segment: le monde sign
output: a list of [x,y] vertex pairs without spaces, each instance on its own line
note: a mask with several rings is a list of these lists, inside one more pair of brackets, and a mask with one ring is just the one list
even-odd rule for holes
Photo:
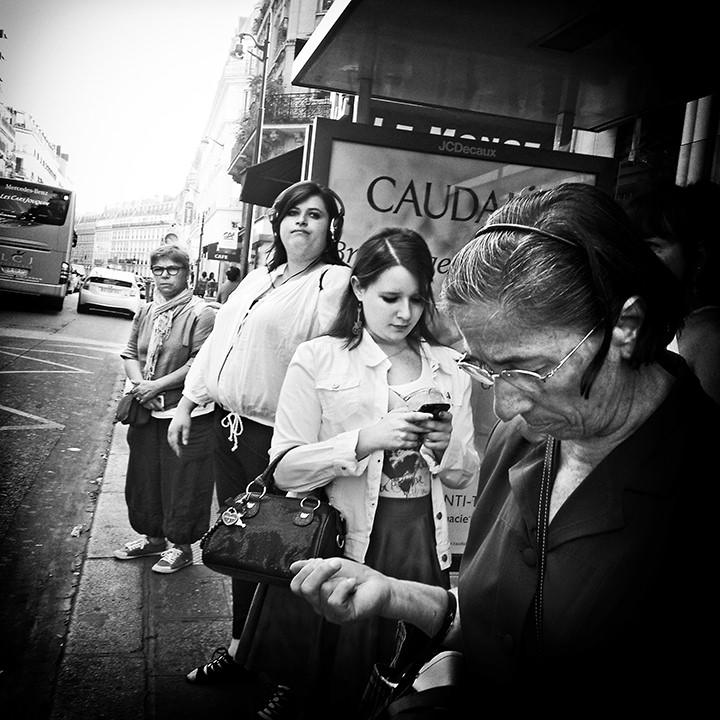
[[378,128],[402,130],[442,136],[449,139],[476,140],[485,143],[512,145],[520,147],[540,149],[552,149],[555,135],[555,127],[551,124],[517,118],[502,118],[491,115],[425,107],[394,101],[374,99],[370,100],[371,125]]

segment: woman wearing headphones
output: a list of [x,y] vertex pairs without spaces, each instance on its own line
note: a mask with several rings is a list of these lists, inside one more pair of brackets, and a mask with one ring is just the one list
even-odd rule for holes
[[[187,375],[181,400],[168,430],[168,441],[177,454],[189,439],[192,409],[212,401],[216,404],[214,423],[215,431],[214,470],[217,495],[220,502],[241,492],[266,468],[280,389],[292,355],[299,344],[326,331],[337,312],[343,292],[349,281],[351,270],[340,258],[337,244],[341,237],[344,212],[342,201],[333,191],[312,181],[303,181],[290,186],[278,196],[270,213],[274,242],[269,253],[267,265],[250,271],[217,314],[214,329],[203,345]],[[186,677],[189,682],[201,684],[241,680],[248,673],[234,658],[256,586],[252,583],[233,579],[233,637],[228,648],[218,648],[210,662],[191,671]]]

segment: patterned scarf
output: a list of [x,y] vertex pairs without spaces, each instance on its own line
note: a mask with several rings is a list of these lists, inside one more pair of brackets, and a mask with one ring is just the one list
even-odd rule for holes
[[190,289],[186,289],[176,297],[166,302],[154,301],[151,308],[153,315],[152,333],[149,344],[147,357],[143,371],[143,377],[147,380],[153,379],[162,344],[169,335],[172,327],[173,318],[177,311],[185,306],[194,299],[197,300]]

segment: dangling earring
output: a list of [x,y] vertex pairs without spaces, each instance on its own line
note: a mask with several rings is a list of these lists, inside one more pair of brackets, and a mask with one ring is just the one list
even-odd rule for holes
[[360,336],[362,332],[363,327],[362,310],[362,302],[358,301],[357,311],[357,315],[355,320],[352,326],[352,333],[356,336]]

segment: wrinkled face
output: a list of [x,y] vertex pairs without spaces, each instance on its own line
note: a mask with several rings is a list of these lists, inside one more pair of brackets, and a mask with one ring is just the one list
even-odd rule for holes
[[[520,416],[531,435],[549,434],[559,439],[586,439],[598,436],[614,421],[617,404],[612,401],[622,386],[616,356],[611,352],[593,386],[589,398],[583,398],[580,391],[581,377],[601,343],[599,332],[589,336],[554,374],[544,382],[521,376],[512,379],[496,378],[492,387],[495,414],[504,422]],[[471,361],[480,363],[497,373],[503,370],[530,370],[543,376],[557,366],[582,339],[585,333],[569,328],[543,327],[531,330],[514,322],[495,306],[475,304],[455,310],[454,317]]]
[[279,229],[281,240],[286,250],[289,262],[310,262],[320,256],[326,248],[326,242],[330,219],[324,201],[320,195],[313,195],[291,207],[280,222]]
[[[189,269],[185,268],[176,261],[166,257],[158,260],[152,265],[154,282],[157,290],[165,300],[169,300],[177,296],[187,288],[188,282]],[[160,268],[164,269],[161,275],[154,274]],[[175,275],[169,274],[177,270]]]
[[420,319],[425,308],[425,302],[421,296],[417,280],[408,270],[400,266],[395,266],[386,270],[371,284],[364,288],[360,287],[355,277],[352,278],[353,288],[356,296],[363,304],[364,325],[375,340],[384,343],[399,343],[407,337]]
[[686,269],[686,265],[684,253],[681,244],[675,241],[655,236],[644,240],[657,256],[679,280],[683,280]]

